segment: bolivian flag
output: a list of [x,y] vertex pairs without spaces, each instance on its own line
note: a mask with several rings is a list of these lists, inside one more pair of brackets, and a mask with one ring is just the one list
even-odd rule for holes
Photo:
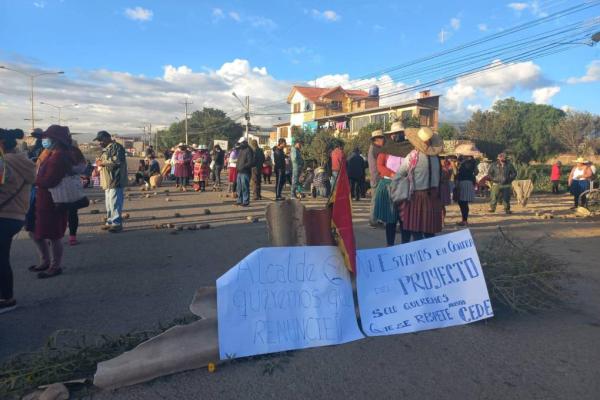
[[345,264],[349,271],[353,273],[356,271],[356,247],[352,219],[352,210],[350,192],[350,186],[345,163],[341,163],[340,169],[332,196],[330,197],[331,213],[332,217],[331,224],[334,238],[344,258]]

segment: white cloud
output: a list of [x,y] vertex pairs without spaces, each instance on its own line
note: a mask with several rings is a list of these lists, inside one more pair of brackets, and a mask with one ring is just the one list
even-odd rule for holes
[[238,22],[242,21],[241,20],[241,18],[240,14],[234,11],[230,11],[229,14],[230,18]]
[[316,9],[312,9],[311,12],[314,18],[324,20],[330,22],[335,22],[340,20],[341,16],[335,12],[336,11],[330,10],[320,11]]
[[526,62],[506,64],[499,60],[495,60],[489,65],[489,69],[480,72],[476,74],[459,78],[456,81],[451,87],[447,89],[443,98],[442,107],[444,113],[453,115],[459,117],[464,117],[467,112],[472,112],[465,104],[466,101],[497,99],[504,97],[514,90],[519,88],[524,89],[533,89],[539,85],[542,80],[542,75],[541,68],[537,65],[530,61]]
[[594,60],[587,66],[587,70],[585,75],[581,77],[572,77],[567,80],[567,83],[572,84],[591,82],[600,81],[600,60]]
[[219,8],[214,8],[212,11],[213,22],[214,21],[218,21],[224,18],[225,18],[225,16],[223,10]]
[[36,1],[38,2],[33,2],[34,7],[39,8],[45,8],[46,2],[44,1]]
[[380,31],[385,29],[385,27],[381,25],[377,24],[376,24],[372,26],[373,30],[376,31]]
[[[182,106],[178,103],[187,98],[194,102],[193,109],[200,109],[205,106],[220,108],[234,116],[241,113],[239,103],[231,94],[234,90],[239,96],[252,95],[252,106],[258,108],[269,103],[269,112],[289,112],[289,106],[284,102],[293,82],[275,79],[264,66],[252,66],[248,60],[237,59],[225,63],[217,69],[199,72],[187,65],[165,65],[161,77],[146,77],[125,72],[105,70],[82,70],[61,76],[47,76],[36,81],[36,100],[58,104],[79,103],[79,109],[63,109],[64,120],[79,118],[70,122],[71,132],[86,133],[79,141],[89,141],[94,133],[103,128],[117,134],[139,133],[139,127],[142,121],[150,122],[155,126],[165,126],[175,121],[175,115],[181,118]],[[29,81],[18,74],[0,71],[0,119],[4,126],[29,129],[28,122],[22,120],[30,116]],[[36,104],[36,117],[43,119],[36,125],[43,127],[50,125],[56,116],[56,110]],[[32,64],[16,64],[0,59],[0,65],[31,72],[41,72]],[[267,126],[274,122],[273,117],[255,116],[254,123]],[[280,105],[273,106],[273,101],[281,101]]]
[[453,29],[456,30],[460,29],[461,24],[461,20],[458,18],[453,18],[450,20],[450,24]]
[[565,113],[573,110],[573,107],[572,107],[568,105],[564,105],[560,107],[561,110],[565,112]]
[[268,18],[260,16],[249,16],[248,20],[251,26],[257,28],[262,28],[270,30],[270,29],[274,29],[278,26],[277,25],[274,21]]
[[468,111],[472,113],[478,111],[482,109],[482,105],[480,104],[468,104],[466,108]]
[[548,104],[554,96],[560,92],[560,87],[556,86],[551,86],[549,87],[543,87],[535,89],[532,94],[533,101],[537,104]]
[[125,13],[126,17],[132,20],[137,21],[145,22],[147,21],[151,21],[153,17],[153,11],[148,9],[143,8],[138,6],[134,8],[126,8]]
[[477,25],[479,26],[477,26],[480,31],[484,32],[488,30],[488,28],[487,24],[481,23],[479,24]]
[[512,2],[514,3],[509,3],[507,6],[512,9],[519,12],[524,10],[529,7],[529,4],[528,3],[520,2]]

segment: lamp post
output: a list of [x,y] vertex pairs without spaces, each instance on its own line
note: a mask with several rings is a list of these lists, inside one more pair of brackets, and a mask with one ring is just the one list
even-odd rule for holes
[[61,125],[61,114],[62,108],[70,107],[74,107],[80,105],[76,103],[72,104],[62,105],[60,106],[52,104],[45,102],[40,102],[40,104],[43,104],[58,109],[58,124]]
[[239,98],[235,92],[232,92],[232,94],[240,103],[245,111],[246,126],[245,133],[245,137],[247,141],[249,136],[250,114],[250,100],[249,96],[245,96],[245,103]]
[[34,107],[34,82],[35,78],[46,75],[57,75],[64,74],[64,71],[48,72],[37,73],[33,74],[23,71],[15,69],[10,68],[2,65],[0,65],[0,69],[2,69],[18,73],[24,75],[28,77],[30,81],[31,101],[31,114],[32,132],[35,128]]

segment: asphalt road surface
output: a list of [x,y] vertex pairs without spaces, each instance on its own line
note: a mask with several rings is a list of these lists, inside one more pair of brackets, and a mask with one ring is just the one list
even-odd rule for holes
[[[484,205],[475,205],[471,229],[477,241],[482,241],[500,223],[525,241],[548,235],[542,244],[550,254],[562,258],[577,276],[568,286],[576,293],[564,309],[532,315],[503,314],[487,321],[469,325],[410,334],[367,339],[339,346],[303,350],[266,359],[226,363],[211,374],[204,369],[186,372],[120,390],[96,393],[95,399],[302,399],[354,399],[373,398],[408,399],[598,399],[600,395],[600,273],[597,259],[600,237],[597,221],[587,222],[570,219],[540,220],[534,216],[535,209],[550,207],[548,197],[537,199],[525,210],[519,209],[510,217],[485,215]],[[15,241],[12,254],[18,310],[0,316],[0,359],[40,348],[48,336],[60,328],[93,334],[116,334],[156,327],[158,323],[189,315],[188,307],[196,287],[214,285],[216,278],[254,249],[268,244],[263,214],[267,200],[253,203],[249,209],[238,208],[217,193],[170,193],[168,202],[162,188],[148,197],[133,187],[125,206],[129,216],[124,233],[110,234],[99,230],[102,214],[90,214],[91,209],[103,210],[103,204],[95,204],[81,212],[80,245],[65,248],[64,275],[48,280],[38,280],[26,267],[36,262],[34,247],[22,232]],[[356,233],[359,248],[378,247],[384,244],[384,232],[366,227],[368,200],[354,204]],[[154,228],[155,224],[205,222],[212,224],[210,230],[182,231],[175,235]],[[568,198],[553,198],[553,208],[566,213]],[[449,231],[458,219],[457,206],[451,206],[448,213]],[[262,217],[258,223],[248,223],[247,215]],[[102,199],[102,192],[91,191],[90,198]],[[264,196],[273,198],[270,185]],[[206,207],[213,212],[209,215],[203,214]],[[309,207],[321,204],[310,200]],[[273,374],[264,373],[274,368]]]

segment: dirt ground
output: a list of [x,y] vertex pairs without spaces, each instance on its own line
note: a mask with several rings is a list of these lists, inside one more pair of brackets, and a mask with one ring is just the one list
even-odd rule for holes
[[[600,231],[598,220],[576,218],[570,210],[571,198],[566,195],[535,195],[527,207],[513,206],[514,215],[489,214],[483,200],[473,204],[470,229],[479,244],[502,226],[521,242],[541,239],[540,245],[548,254],[563,260],[575,277],[568,285],[574,294],[563,308],[534,315],[501,315],[487,322],[419,333],[364,340],[340,346],[304,350],[266,360],[255,360],[222,365],[214,375],[202,370],[191,371],[115,391],[95,393],[98,399],[293,398],[442,398],[487,399],[521,398],[534,399],[597,399],[600,391],[600,270],[598,262]],[[102,193],[96,189],[89,190],[89,198],[100,201],[81,211],[80,245],[65,248],[65,274],[45,282],[35,279],[26,267],[36,262],[33,246],[22,232],[14,242],[12,256],[19,309],[0,317],[0,359],[40,348],[49,335],[60,328],[90,334],[117,334],[156,327],[159,322],[166,322],[188,314],[187,308],[196,288],[214,284],[217,277],[254,249],[268,245],[263,210],[274,196],[273,185],[265,186],[263,201],[255,202],[247,209],[239,208],[218,192],[176,192],[170,182],[166,187],[145,193],[133,186],[127,193],[125,231],[120,234],[109,234],[100,230],[103,213]],[[381,247],[385,242],[384,230],[367,227],[369,201],[353,203],[355,229],[358,248]],[[165,223],[180,225],[209,223],[212,229],[171,233],[170,229],[156,229],[155,225]],[[458,206],[448,207],[446,233],[455,230],[459,215]],[[308,199],[305,205],[319,208],[325,201]],[[263,373],[274,365],[283,367],[271,375]],[[553,212],[553,219],[546,219],[535,213]],[[258,223],[248,222],[247,216],[259,217]]]

